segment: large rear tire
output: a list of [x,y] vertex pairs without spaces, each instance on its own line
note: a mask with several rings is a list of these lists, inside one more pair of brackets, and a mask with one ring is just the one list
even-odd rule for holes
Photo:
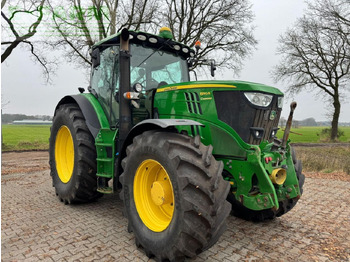
[[56,112],[51,129],[50,142],[50,164],[51,174],[56,193],[60,200],[66,204],[78,202],[85,202],[94,200],[102,195],[96,191],[97,187],[96,170],[96,151],[93,138],[85,122],[85,119],[79,107],[75,104],[64,104],[59,107]]
[[[298,202],[299,198],[289,199],[284,200],[279,202],[279,209],[277,210],[272,209],[268,209],[257,211],[249,209],[244,206],[238,201],[236,199],[234,195],[230,192],[227,199],[232,205],[232,214],[237,217],[250,221],[261,222],[266,220],[270,220],[283,215],[290,211]],[[298,181],[301,194],[303,193],[303,188],[305,177],[302,173],[302,164],[300,160],[297,160],[294,148],[290,147],[291,148],[292,158]]]
[[128,219],[128,230],[134,232],[136,245],[144,249],[148,257],[154,257],[159,261],[180,261],[188,257],[193,257],[216,243],[226,227],[225,221],[230,212],[231,206],[226,200],[229,189],[229,183],[223,180],[222,175],[223,163],[215,160],[211,152],[213,147],[201,145],[199,137],[193,138],[181,134],[156,131],[148,131],[134,138],[133,142],[127,149],[127,156],[122,160],[123,173],[120,178],[122,186],[121,197],[124,202],[125,213]]

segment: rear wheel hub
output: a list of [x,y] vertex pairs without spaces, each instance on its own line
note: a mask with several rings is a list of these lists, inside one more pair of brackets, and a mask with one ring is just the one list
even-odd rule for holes
[[74,145],[72,136],[68,126],[62,125],[58,131],[56,136],[55,147],[55,155],[56,167],[58,175],[62,183],[68,183],[72,177],[74,166]]

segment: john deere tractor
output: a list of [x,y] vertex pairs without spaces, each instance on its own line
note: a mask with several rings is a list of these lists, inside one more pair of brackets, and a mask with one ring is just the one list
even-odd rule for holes
[[[91,53],[92,63],[90,84],[87,92],[79,87],[80,94],[66,96],[57,104],[50,136],[50,158],[51,174],[56,193],[60,200],[66,204],[91,201],[109,193],[118,192],[124,203],[124,213],[128,220],[128,230],[134,233],[137,246],[143,248],[147,256],[152,257],[159,261],[176,261],[195,256],[215,244],[225,230],[225,221],[230,213],[248,220],[261,221],[282,215],[291,210],[301,196],[304,178],[301,165],[289,143],[288,136],[295,104],[291,105],[290,117],[282,141],[276,138],[282,105],[283,94],[277,89],[266,85],[237,81],[190,81],[189,72],[194,64],[209,62],[198,60],[196,51],[181,43],[174,41],[171,31],[163,27],[158,35],[124,29],[119,33],[103,40],[92,47]],[[213,74],[216,66],[212,62],[211,69]]]

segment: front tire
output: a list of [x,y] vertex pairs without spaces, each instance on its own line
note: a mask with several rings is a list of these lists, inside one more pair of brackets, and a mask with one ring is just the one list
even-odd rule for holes
[[186,257],[193,257],[214,244],[225,230],[226,226],[225,220],[229,214],[231,205],[225,200],[229,189],[229,183],[223,180],[222,175],[223,164],[215,160],[211,153],[212,147],[201,144],[199,137],[193,138],[181,134],[156,131],[148,131],[134,138],[133,143],[127,149],[127,156],[123,159],[122,164],[124,171],[120,178],[122,186],[121,198],[124,202],[125,211],[129,224],[129,230],[134,232],[137,247],[143,247],[148,257],[154,257],[159,261],[175,261],[182,260]]
[[97,187],[96,170],[96,151],[93,138],[85,122],[85,119],[79,107],[75,104],[64,104],[59,107],[56,112],[51,129],[50,142],[50,165],[51,175],[57,196],[66,204],[78,202],[85,202],[94,200],[102,195],[96,191]]

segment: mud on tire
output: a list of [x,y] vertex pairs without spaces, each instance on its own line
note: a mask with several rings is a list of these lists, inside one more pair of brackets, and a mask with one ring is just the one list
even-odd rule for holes
[[[181,134],[156,131],[148,131],[134,138],[133,143],[127,147],[127,156],[122,160],[123,173],[119,179],[123,187],[120,195],[124,202],[125,214],[127,218],[129,231],[134,231],[136,245],[143,248],[148,257],[154,257],[158,261],[181,261],[187,257],[193,257],[213,245],[225,230],[226,226],[225,221],[230,212],[231,206],[226,200],[229,189],[229,183],[222,178],[223,163],[215,160],[212,154],[212,146],[204,146],[200,141],[199,137],[192,138]],[[155,160],[163,166],[171,181],[174,197],[174,211],[169,225],[162,232],[155,232],[145,225],[141,219],[135,204],[134,180],[141,164],[150,159]]]
[[[51,128],[50,143],[50,161],[49,159],[51,175],[57,196],[66,204],[91,201],[103,195],[96,191],[97,187],[96,172],[96,151],[93,138],[85,122],[85,119],[79,107],[75,104],[64,104],[59,107],[56,112],[53,120],[53,124]],[[61,141],[56,141],[61,129],[69,130],[73,142],[72,151],[74,150],[72,158],[73,164],[73,169],[71,173],[67,174],[58,174],[56,154],[63,154],[58,147],[57,151],[56,148],[65,143],[64,139]],[[62,175],[66,177],[68,181],[62,180]]]

